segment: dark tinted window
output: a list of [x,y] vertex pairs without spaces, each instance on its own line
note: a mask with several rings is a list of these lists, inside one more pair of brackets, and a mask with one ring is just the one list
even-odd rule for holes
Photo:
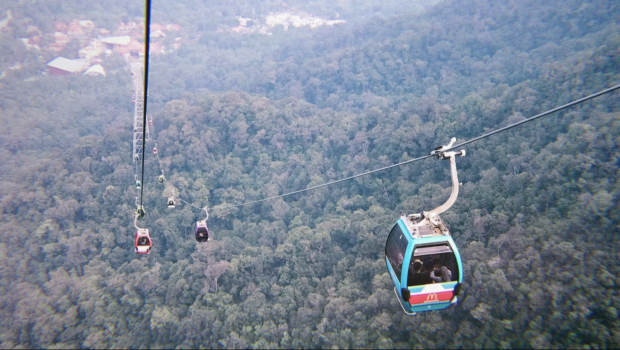
[[399,281],[400,281],[402,268],[403,258],[406,252],[408,242],[398,224],[396,224],[393,228],[389,235],[386,243],[386,247],[385,252],[389,262],[393,269]]

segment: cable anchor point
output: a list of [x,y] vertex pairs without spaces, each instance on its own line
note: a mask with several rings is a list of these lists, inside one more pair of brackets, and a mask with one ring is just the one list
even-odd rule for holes
[[446,152],[451,149],[452,149],[455,142],[456,142],[456,138],[452,137],[454,138],[451,138],[450,143],[446,145],[437,147],[437,148],[430,153],[430,155],[435,157],[437,159],[442,159],[446,160],[458,155],[459,156],[463,156],[467,155],[465,150],[461,150],[460,152]]
[[139,205],[136,210],[136,218],[138,219],[142,219],[145,215],[145,211],[143,206],[141,205]]

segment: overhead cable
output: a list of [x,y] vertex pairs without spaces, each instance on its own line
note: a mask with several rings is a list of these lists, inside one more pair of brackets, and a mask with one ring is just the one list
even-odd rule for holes
[[606,94],[616,90],[620,89],[620,84],[607,89],[606,89],[590,95],[555,108],[534,116],[501,128],[466,141],[454,145],[445,151],[454,149],[479,140],[521,125],[556,112],[565,109]]
[[[609,88],[579,99],[523,120],[484,134],[466,141],[457,144],[445,149],[440,150],[443,152],[451,150],[472,143],[515,127],[568,108],[614,91],[620,89],[620,84]],[[257,200],[250,201],[234,205],[226,205],[209,208],[215,210],[240,207],[243,206],[267,201],[309,191],[372,174],[415,162],[428,158],[433,157],[435,152],[430,154],[388,166],[333,181],[299,190],[286,193]],[[199,210],[205,209],[193,205],[181,199],[181,201]]]

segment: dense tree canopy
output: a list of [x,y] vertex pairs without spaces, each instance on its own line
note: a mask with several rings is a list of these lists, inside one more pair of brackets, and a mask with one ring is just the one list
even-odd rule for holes
[[[167,179],[183,200],[197,206],[210,206],[212,242],[197,245],[190,226],[204,214],[187,205],[166,209],[156,158],[146,155],[145,226],[150,228],[155,246],[148,257],[133,254],[134,169],[131,160],[131,78],[120,56],[106,58],[107,77],[41,75],[43,63],[20,43],[17,31],[0,33],[3,76],[0,80],[0,165],[0,272],[0,347],[319,348],[474,348],[619,347],[620,341],[618,264],[620,107],[617,92],[465,147],[468,155],[457,162],[462,191],[455,205],[443,216],[460,248],[464,266],[464,286],[459,304],[451,309],[409,317],[402,313],[386,270],[383,249],[388,230],[401,214],[419,212],[443,203],[451,190],[448,163],[431,159],[310,192],[236,208],[221,208],[316,185],[423,155],[454,137],[462,141],[620,82],[618,2],[444,1],[420,11],[390,12],[397,6],[374,3],[331,6],[290,2],[300,9],[358,15],[345,25],[315,29],[293,28],[269,36],[216,33],[236,16],[277,9],[275,2],[251,9],[246,1],[216,2],[210,6],[187,0],[174,9],[154,3],[154,15],[169,21],[182,17],[194,41],[167,55],[153,57],[149,91],[154,123],[152,132]],[[16,20],[45,23],[44,17],[99,14],[100,20],[113,25],[123,16],[140,15],[139,5],[110,2],[119,13],[50,1],[36,9],[21,3],[11,4]],[[211,16],[209,29],[198,16],[203,9]],[[21,70],[7,69],[15,61],[24,63]]]

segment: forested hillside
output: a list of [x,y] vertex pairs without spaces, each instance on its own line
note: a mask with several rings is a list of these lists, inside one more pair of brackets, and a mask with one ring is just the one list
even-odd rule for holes
[[[174,53],[153,58],[149,90],[154,123],[152,134],[165,171],[180,197],[196,206],[211,206],[209,225],[214,241],[197,245],[190,226],[204,214],[187,205],[167,209],[156,159],[147,153],[144,226],[150,228],[155,246],[148,257],[133,254],[134,169],[131,162],[132,114],[130,74],[120,56],[109,57],[102,63],[109,73],[104,77],[42,75],[43,64],[17,42],[17,33],[1,33],[3,68],[12,60],[23,60],[26,68],[0,78],[0,165],[0,347],[91,348],[165,347],[170,348],[523,348],[578,347],[617,348],[620,344],[618,259],[620,106],[617,92],[546,118],[466,146],[467,156],[456,160],[462,188],[456,204],[443,215],[462,253],[465,283],[457,307],[411,317],[402,313],[385,267],[384,246],[389,229],[400,215],[428,210],[444,202],[451,191],[448,162],[430,159],[310,192],[239,208],[220,208],[316,185],[423,155],[453,138],[462,141],[619,83],[620,42],[617,1],[519,1],[487,2],[445,1],[420,11],[364,16],[335,27],[281,29],[270,36],[217,33],[214,26]],[[154,1],[154,16],[187,11],[188,0],[178,9],[158,8]],[[138,5],[112,4],[132,15]],[[188,22],[185,30],[200,29],[201,23]],[[69,11],[48,6],[42,13]],[[229,19],[245,13],[220,14]],[[235,2],[238,11],[252,11]],[[90,13],[76,5],[71,11]]]

